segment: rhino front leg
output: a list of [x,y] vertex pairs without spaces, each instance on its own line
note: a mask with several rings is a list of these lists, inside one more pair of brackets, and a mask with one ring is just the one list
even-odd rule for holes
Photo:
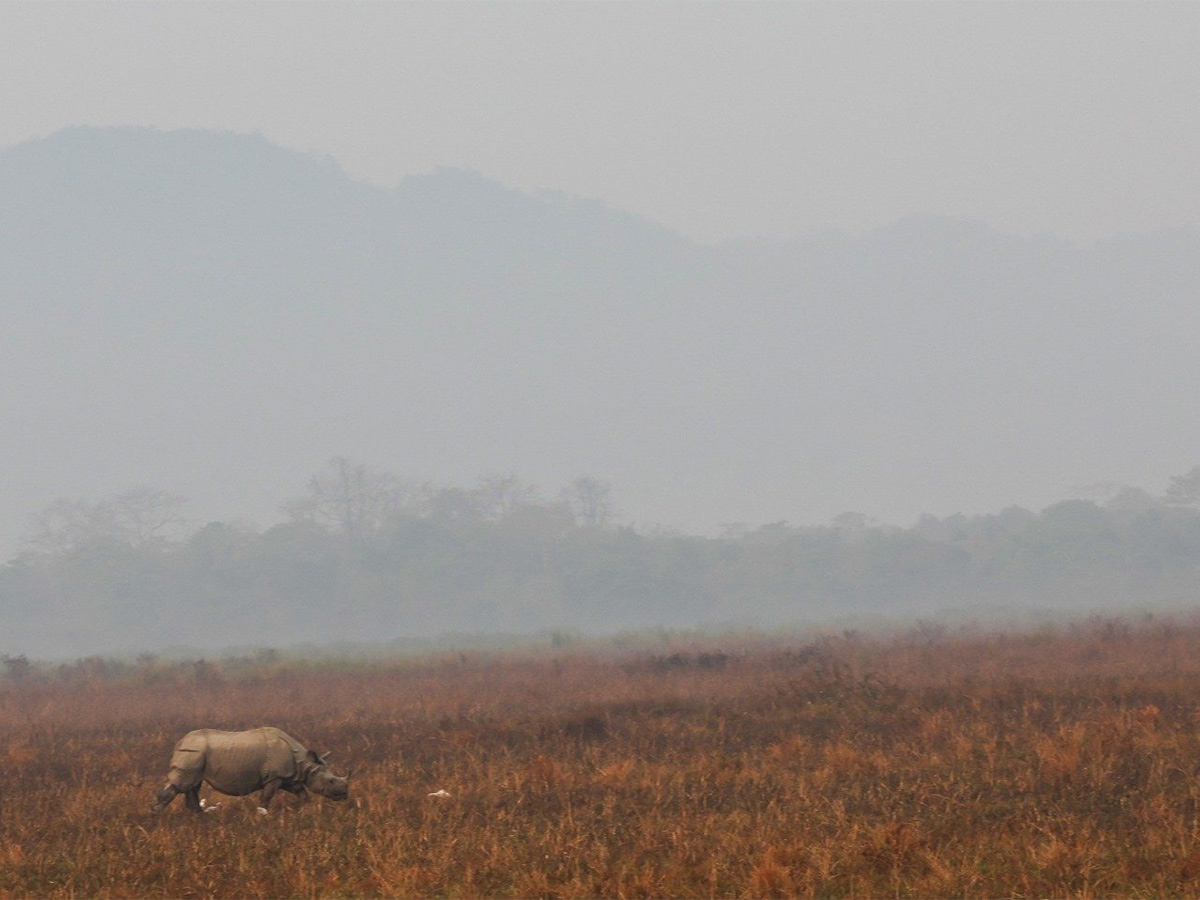
[[281,779],[272,779],[265,784],[262,790],[258,810],[260,814],[267,814],[269,807],[271,801],[281,786]]

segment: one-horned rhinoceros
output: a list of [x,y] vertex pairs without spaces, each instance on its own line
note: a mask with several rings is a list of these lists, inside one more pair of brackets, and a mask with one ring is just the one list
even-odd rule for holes
[[157,792],[153,812],[160,812],[180,793],[184,793],[187,808],[200,811],[199,788],[205,781],[221,793],[240,797],[261,789],[260,809],[264,812],[277,791],[282,789],[305,799],[305,789],[335,800],[345,800],[348,795],[348,778],[332,775],[324,759],[278,728],[264,727],[235,733],[204,728],[188,733],[175,746],[166,785]]

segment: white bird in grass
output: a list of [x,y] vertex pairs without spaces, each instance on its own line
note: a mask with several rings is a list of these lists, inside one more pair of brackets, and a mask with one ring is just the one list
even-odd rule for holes
[[451,797],[450,793],[443,789],[439,789],[438,791],[429,793],[427,796],[431,797],[444,798]]
[[199,802],[202,810],[206,813],[212,813],[220,808],[220,804],[210,805],[208,804],[206,799],[201,798]]

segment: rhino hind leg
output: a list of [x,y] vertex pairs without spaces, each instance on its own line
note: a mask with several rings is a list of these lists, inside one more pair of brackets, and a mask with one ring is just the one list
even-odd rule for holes
[[190,810],[199,812],[201,808],[199,801],[199,791],[202,781],[197,772],[181,770],[172,766],[166,783],[156,794],[156,801],[152,808],[153,813],[159,813],[169,805],[178,794],[184,794],[186,806]]
[[202,808],[199,797],[199,785],[185,790],[185,801],[187,809],[196,812],[200,812]]
[[156,792],[156,801],[152,807],[152,812],[156,814],[159,813],[169,805],[175,797],[181,791],[173,785],[169,783]]

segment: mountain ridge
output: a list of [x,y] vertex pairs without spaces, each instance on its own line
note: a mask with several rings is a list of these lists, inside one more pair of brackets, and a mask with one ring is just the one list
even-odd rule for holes
[[146,482],[191,497],[195,517],[269,519],[331,455],[355,457],[415,478],[464,484],[488,471],[514,471],[550,492],[583,472],[609,478],[627,521],[710,533],[723,522],[821,522],[849,508],[888,520],[1054,502],[1069,485],[1103,480],[1151,487],[1194,464],[1200,433],[1177,386],[1200,378],[1188,337],[1200,324],[1193,300],[1200,280],[1200,242],[1194,229],[1118,238],[1086,248],[1057,238],[1008,236],[980,222],[916,215],[861,235],[827,234],[779,244],[759,240],[706,246],[596,200],[520,191],[468,170],[439,169],[385,189],[353,180],[329,157],[278,148],[259,134],[79,128],[0,150],[0,289],[6,434],[0,447],[21,474],[0,531],[12,543],[32,512],[61,496],[99,496]]

